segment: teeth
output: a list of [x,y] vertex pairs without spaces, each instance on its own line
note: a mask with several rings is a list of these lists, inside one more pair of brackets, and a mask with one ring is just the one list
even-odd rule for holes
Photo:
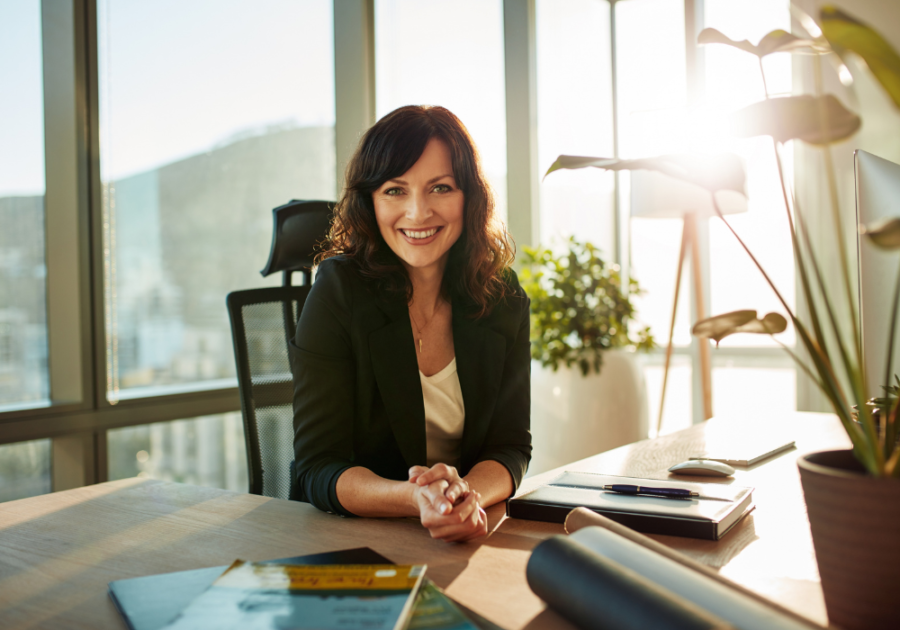
[[437,232],[439,228],[432,228],[432,229],[416,231],[405,229],[402,230],[404,234],[411,238],[416,239],[423,239],[428,238],[432,236]]

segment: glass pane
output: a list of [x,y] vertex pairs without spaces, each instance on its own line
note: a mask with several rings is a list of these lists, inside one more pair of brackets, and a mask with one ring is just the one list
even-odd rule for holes
[[[683,150],[680,120],[687,104],[683,3],[669,0],[630,0],[615,4],[616,22],[619,130],[619,154],[626,158],[649,157]],[[670,324],[683,222],[677,219],[649,218],[633,218],[630,223],[631,272],[646,293],[634,301],[641,320],[650,326],[660,344],[665,345]],[[689,306],[691,297],[686,273],[682,281],[674,343],[682,346],[690,344]],[[630,202],[626,190],[621,199],[626,208]],[[652,391],[651,377],[648,372],[648,388]]]
[[46,403],[49,396],[47,348],[44,229],[44,194],[45,188],[41,11],[40,0],[0,0],[0,82],[4,95],[0,100],[0,408]]
[[504,48],[502,2],[498,0],[375,0],[376,111],[379,118],[400,106],[412,104],[443,105],[461,119],[472,136],[481,154],[486,175],[494,191],[500,218],[506,218],[506,135]]
[[[723,133],[710,135],[710,149],[733,152],[743,158],[747,172],[748,212],[728,217],[729,221],[769,274],[790,306],[794,306],[794,266],[788,222],[771,138],[732,139]],[[711,313],[720,313],[743,309],[755,309],[762,313],[776,311],[786,315],[785,310],[750,259],[720,220],[711,220],[710,228]],[[704,119],[710,121],[709,130],[726,129],[728,114],[766,97],[756,57],[726,46],[706,46],[704,50],[706,65],[706,87]],[[733,39],[757,42],[768,32],[778,28],[790,30],[789,0],[762,0],[750,3],[727,0],[706,0],[705,5],[706,25],[718,29]],[[791,55],[775,54],[765,58],[763,64],[770,95],[790,95],[792,83]],[[777,346],[773,338],[763,335],[737,335],[723,340],[722,346]],[[794,330],[792,326],[778,338],[788,345],[794,344]],[[788,152],[785,156],[785,168],[790,173],[791,157]]]
[[177,388],[233,384],[234,362],[224,298],[229,291],[279,283],[278,276],[263,280],[258,273],[268,258],[271,234],[271,209],[292,199],[334,199],[335,193],[333,47],[332,0],[261,1],[250,6],[241,0],[176,1],[100,0],[98,20],[105,259],[105,315],[107,338],[107,395],[110,400],[173,391]]
[[[610,8],[607,0],[538,0],[536,7],[539,173],[543,174],[560,154],[612,157],[613,151],[610,27]],[[557,172],[540,183],[541,217],[541,242],[547,244],[574,235],[580,240],[586,240],[601,248],[608,258],[614,251],[613,214],[614,179],[612,174],[593,169]]]
[[0,502],[29,497],[51,492],[51,479],[50,460],[51,443],[49,439],[22,442],[0,446]]
[[244,492],[249,489],[242,417],[239,412],[223,414],[111,430],[107,432],[109,479],[114,480],[136,476]]
[[[692,372],[690,355],[675,354],[672,358],[667,380],[663,424],[659,435],[671,433],[692,426]],[[649,412],[650,437],[655,437],[658,421],[664,369],[664,355],[652,355],[644,358],[644,372],[647,385]]]
[[781,368],[755,368],[735,366],[731,367],[715,367],[712,371],[713,393],[713,407],[717,417],[740,417],[744,416],[767,417],[780,412],[791,412],[796,410],[796,371],[792,366]]

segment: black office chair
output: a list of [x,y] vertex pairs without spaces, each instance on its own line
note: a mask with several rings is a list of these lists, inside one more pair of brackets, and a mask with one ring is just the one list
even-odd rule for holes
[[[273,210],[273,241],[268,262],[260,274],[264,276],[283,271],[283,286],[236,291],[229,294],[226,300],[231,324],[246,443],[250,493],[286,499],[290,496],[292,478],[291,467],[294,459],[293,442],[292,376],[286,343],[294,337],[299,315],[311,287],[311,271],[316,248],[327,234],[333,206],[332,202],[294,200]],[[296,271],[303,272],[304,283],[300,286],[291,285],[292,274]]]

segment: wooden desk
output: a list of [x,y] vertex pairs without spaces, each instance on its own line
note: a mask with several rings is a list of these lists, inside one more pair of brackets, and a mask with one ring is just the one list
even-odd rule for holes
[[[0,504],[0,628],[126,628],[107,595],[107,583],[113,580],[231,563],[234,559],[259,560],[364,546],[368,546],[398,563],[428,563],[428,575],[453,597],[509,630],[571,627],[534,596],[525,582],[525,568],[531,549],[544,538],[561,532],[563,526],[504,518],[502,505],[489,509],[492,534],[480,543],[456,545],[433,541],[415,519],[346,519],[323,513],[306,504],[166,482],[129,479]],[[799,453],[849,445],[835,417],[822,414],[797,414],[760,423],[718,419],[678,433],[630,445],[575,463],[566,469],[667,479],[666,468],[720,439],[777,426],[797,439],[798,449],[747,471],[738,471],[733,483],[756,486],[757,509],[720,542],[660,536],[658,540],[720,570],[722,574],[822,624],[826,619],[795,461]],[[525,481],[522,492],[556,474],[552,472]]]

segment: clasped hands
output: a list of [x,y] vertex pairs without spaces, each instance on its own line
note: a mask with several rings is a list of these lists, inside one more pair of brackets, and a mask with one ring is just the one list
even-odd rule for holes
[[439,463],[432,467],[414,466],[409,470],[409,482],[416,485],[414,496],[420,515],[422,525],[428,529],[432,537],[449,542],[464,542],[487,534],[487,516],[480,504],[482,495],[470,489],[467,482],[460,477],[455,467]]

